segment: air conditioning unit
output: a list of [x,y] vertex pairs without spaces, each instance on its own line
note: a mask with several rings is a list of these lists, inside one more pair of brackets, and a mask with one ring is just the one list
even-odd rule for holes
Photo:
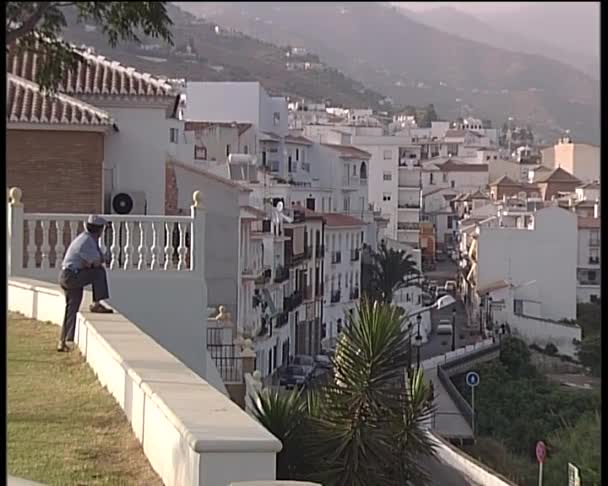
[[143,215],[147,213],[147,209],[146,196],[144,192],[134,191],[130,192],[122,191],[117,191],[112,193],[111,202],[111,214],[128,215],[132,214],[137,215]]

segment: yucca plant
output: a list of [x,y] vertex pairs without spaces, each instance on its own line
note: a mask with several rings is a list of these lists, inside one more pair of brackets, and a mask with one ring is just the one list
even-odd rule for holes
[[[415,462],[419,457],[433,455],[434,451],[421,426],[430,415],[429,391],[422,378],[422,370],[406,376],[409,347],[407,333],[402,330],[402,317],[395,306],[364,301],[351,316],[338,343],[333,363],[334,373],[333,379],[307,395],[296,393],[281,395],[274,392],[263,392],[256,406],[256,417],[284,443],[279,459],[281,474],[286,473],[290,479],[306,479],[320,482],[326,486],[403,485],[408,478],[420,485],[428,484],[427,472]],[[293,461],[285,468],[283,461]]]

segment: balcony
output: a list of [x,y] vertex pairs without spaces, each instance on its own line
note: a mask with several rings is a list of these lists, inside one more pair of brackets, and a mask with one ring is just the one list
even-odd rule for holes
[[313,289],[312,285],[311,285],[304,287],[303,296],[303,300],[306,301],[310,301],[314,299],[313,293]]
[[599,265],[600,261],[599,257],[589,257],[588,262],[589,264],[598,265]]
[[339,290],[335,290],[331,292],[330,301],[332,303],[339,303],[340,301],[341,291]]
[[270,282],[272,275],[272,271],[270,268],[266,268],[268,269],[263,270],[258,277],[254,281],[256,285],[264,285]]
[[580,279],[579,277],[578,281],[578,285],[591,286],[600,286],[600,281],[598,280]]
[[325,254],[325,249],[324,245],[317,245],[315,249],[316,257],[319,258],[323,258]]
[[357,300],[359,297],[359,289],[357,288],[352,288],[350,291],[350,299],[353,300]]
[[401,231],[419,231],[421,225],[417,222],[398,222],[397,225],[397,229]]
[[277,315],[276,320],[275,327],[278,328],[285,326],[288,322],[288,311],[284,311]]
[[421,209],[420,204],[416,203],[398,203],[398,209],[410,209],[419,210]]
[[360,252],[359,249],[352,249],[351,252],[350,258],[351,262],[355,262],[359,260],[360,256]]
[[599,247],[600,245],[600,240],[598,239],[590,239],[589,242],[589,247]]
[[337,264],[341,263],[341,252],[339,251],[337,251],[332,253],[332,257],[331,262],[333,264]]
[[312,246],[305,246],[303,253],[297,255],[293,255],[288,250],[285,255],[285,262],[287,266],[291,267],[299,264],[306,260],[312,257]]
[[300,290],[298,290],[289,296],[284,298],[283,307],[285,312],[289,312],[293,310],[299,306],[303,301],[303,292]]
[[324,294],[324,286],[322,283],[317,285],[315,296],[318,297],[322,298]]
[[274,281],[276,283],[281,283],[289,279],[289,269],[280,265],[276,267]]

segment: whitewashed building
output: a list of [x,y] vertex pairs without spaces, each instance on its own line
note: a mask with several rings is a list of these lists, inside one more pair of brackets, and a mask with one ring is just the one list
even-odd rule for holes
[[577,300],[581,302],[599,302],[601,298],[600,277],[600,249],[601,221],[598,214],[593,217],[578,217],[577,288]]

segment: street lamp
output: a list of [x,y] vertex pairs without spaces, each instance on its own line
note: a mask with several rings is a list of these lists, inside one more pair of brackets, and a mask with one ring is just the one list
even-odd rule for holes
[[502,335],[505,334],[506,334],[506,327],[504,323],[500,325],[499,332],[499,344],[501,344],[502,339]]
[[420,364],[420,351],[422,344],[422,338],[420,332],[420,327],[422,319],[422,315],[418,313],[417,320],[417,329],[416,342],[415,344],[417,348],[417,367],[419,370]]
[[408,364],[408,370],[411,370],[412,366],[412,346],[411,335],[411,331],[413,324],[410,322],[408,322],[407,329],[408,335],[409,333],[409,338],[408,343],[409,343]]
[[454,307],[452,310],[452,351],[455,351],[455,346],[456,322],[456,310]]
[[[487,301],[487,305],[486,324],[486,328],[491,331],[492,331],[492,318],[491,314],[492,310],[492,297],[488,295]],[[493,331],[492,334],[493,342],[495,342],[495,334]]]
[[483,311],[483,302],[480,298],[479,313],[479,332],[482,339],[483,337],[483,323],[482,319]]

